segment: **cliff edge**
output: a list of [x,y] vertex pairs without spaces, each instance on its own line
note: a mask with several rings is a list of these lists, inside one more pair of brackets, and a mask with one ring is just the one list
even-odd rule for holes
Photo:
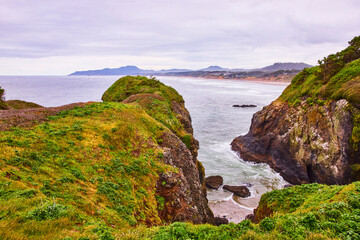
[[345,184],[359,179],[360,175],[360,61],[360,37],[356,37],[349,42],[349,47],[342,51],[328,56],[319,62],[319,66],[305,69],[295,77],[279,98],[253,116],[249,132],[244,136],[237,137],[231,144],[233,150],[239,153],[244,160],[249,161],[267,163],[284,177],[284,179],[293,184],[310,183],[314,182],[330,184]]

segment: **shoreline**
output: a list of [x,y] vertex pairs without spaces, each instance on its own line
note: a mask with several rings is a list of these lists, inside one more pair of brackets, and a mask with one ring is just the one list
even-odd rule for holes
[[291,80],[284,81],[268,80],[265,78],[222,78],[206,77],[202,77],[184,76],[170,76],[158,75],[154,75],[154,77],[160,77],[179,78],[191,78],[207,80],[221,80],[234,81],[238,81],[253,82],[266,84],[277,85],[289,85],[291,82]]

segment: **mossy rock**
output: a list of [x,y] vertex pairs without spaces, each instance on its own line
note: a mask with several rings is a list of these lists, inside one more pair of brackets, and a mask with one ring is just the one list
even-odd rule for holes
[[125,76],[116,81],[103,95],[101,99],[105,102],[113,101],[114,102],[121,102],[132,95],[136,94],[145,93],[154,94],[159,95],[168,101],[184,102],[182,96],[178,94],[176,90],[162,83],[154,78],[149,78],[141,76]]
[[4,102],[2,101],[0,101],[0,110],[5,110],[9,109],[8,105]]

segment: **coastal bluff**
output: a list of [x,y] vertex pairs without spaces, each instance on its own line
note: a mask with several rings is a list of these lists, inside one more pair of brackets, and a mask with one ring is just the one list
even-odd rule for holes
[[1,110],[0,120],[5,127],[0,132],[0,202],[2,227],[0,231],[0,236],[6,239],[62,239],[66,236],[72,239],[114,239],[113,234],[117,235],[129,229],[144,226],[156,226],[179,221],[197,223],[214,223],[214,218],[207,202],[204,169],[202,165],[197,159],[198,141],[194,138],[190,114],[185,108],[183,98],[173,89],[153,78],[126,76],[115,82],[104,94],[102,98],[103,102],[93,102],[69,105],[58,108],[36,108]]
[[240,154],[241,158],[247,161],[267,163],[289,182],[293,184],[313,183],[338,184],[347,184],[360,179],[360,53],[360,37],[355,37],[350,43],[348,48],[338,53],[330,55],[320,62],[319,66],[305,69],[296,76],[278,99],[254,114],[249,131],[246,135],[235,138],[231,144],[233,150]]

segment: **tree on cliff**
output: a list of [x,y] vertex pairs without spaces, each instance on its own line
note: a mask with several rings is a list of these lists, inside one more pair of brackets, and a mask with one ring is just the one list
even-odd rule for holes
[[3,88],[2,89],[0,85],[0,101],[3,101],[1,102],[5,101],[5,91]]
[[348,42],[349,46],[345,49],[340,52],[335,53],[337,54],[332,54],[327,57],[322,58],[324,59],[318,61],[320,68],[320,73],[319,73],[322,78],[324,82],[326,82],[333,76],[341,70],[345,65],[346,64],[352,61],[360,58],[360,36],[356,36],[352,40]]

